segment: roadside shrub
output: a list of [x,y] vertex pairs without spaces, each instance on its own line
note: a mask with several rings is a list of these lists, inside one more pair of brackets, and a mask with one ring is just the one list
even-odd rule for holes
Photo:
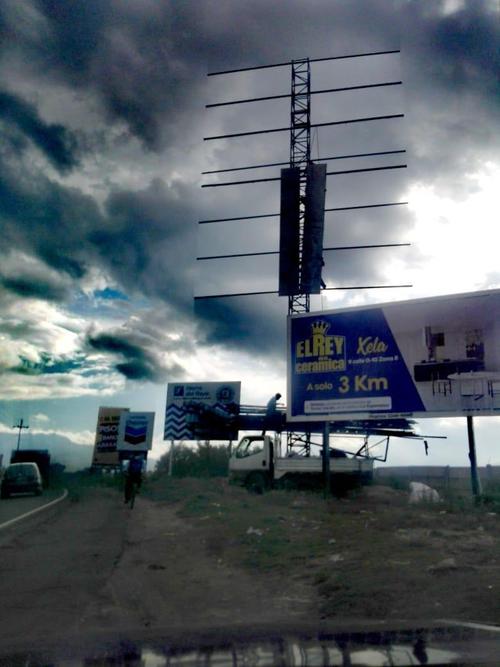
[[409,480],[405,478],[396,476],[391,476],[385,477],[375,478],[375,482],[380,485],[387,486],[395,490],[409,492]]
[[[175,448],[174,454],[173,471],[173,476],[178,478],[191,477],[226,477],[228,472],[229,452],[228,447],[223,445],[211,445],[208,443],[199,443],[196,449],[185,445],[181,445]],[[168,472],[169,466],[169,453],[165,453],[159,460],[155,469],[155,473],[164,474]]]

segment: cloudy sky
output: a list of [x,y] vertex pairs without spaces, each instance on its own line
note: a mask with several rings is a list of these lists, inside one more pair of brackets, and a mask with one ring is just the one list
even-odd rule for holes
[[[120,405],[157,412],[156,456],[163,451],[162,427],[167,381],[241,380],[243,403],[264,403],[275,390],[285,394],[285,300],[274,295],[193,301],[193,296],[277,289],[277,256],[196,262],[198,256],[277,250],[278,218],[198,225],[198,221],[274,213],[280,208],[278,183],[201,188],[221,181],[279,176],[279,168],[202,176],[200,172],[288,160],[288,133],[204,141],[204,137],[289,125],[289,99],[205,109],[207,103],[289,93],[290,67],[208,77],[206,73],[263,64],[401,49],[399,54],[313,63],[312,90],[397,81],[404,85],[312,96],[313,123],[403,113],[405,118],[320,128],[313,133],[313,158],[405,149],[407,153],[330,161],[329,170],[406,164],[408,168],[329,177],[327,203],[330,208],[405,201],[406,206],[327,213],[325,245],[412,243],[396,249],[326,252],[324,277],[329,287],[410,284],[411,288],[327,292],[311,301],[314,310],[500,287],[498,212],[493,199],[500,174],[499,5],[498,0],[194,0],[171,2],[165,0],[2,0],[0,12],[0,432],[16,440],[12,426],[21,416],[30,423],[28,442],[36,445],[37,435],[54,433],[81,444],[92,442],[98,405]],[[467,463],[464,419],[422,423],[422,431],[449,435],[447,443],[433,446],[429,463]],[[480,463],[500,463],[499,420],[476,420]],[[397,446],[393,461],[424,462],[419,446]]]

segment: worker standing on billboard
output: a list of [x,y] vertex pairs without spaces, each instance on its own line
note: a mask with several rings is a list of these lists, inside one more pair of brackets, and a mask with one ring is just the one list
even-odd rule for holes
[[131,498],[133,486],[135,483],[137,489],[139,489],[142,483],[142,474],[144,459],[141,455],[135,454],[130,459],[126,473],[124,493],[124,502],[128,503]]
[[265,435],[266,429],[272,427],[276,419],[276,415],[278,415],[277,404],[278,400],[282,397],[280,393],[275,393],[269,400],[266,407],[266,412],[264,420],[264,430],[262,431],[262,435]]

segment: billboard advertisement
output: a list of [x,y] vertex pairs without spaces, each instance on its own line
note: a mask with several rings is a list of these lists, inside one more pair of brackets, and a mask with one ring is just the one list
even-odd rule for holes
[[118,451],[136,452],[145,452],[151,449],[152,445],[155,412],[126,412],[121,415],[119,426],[117,447]]
[[120,419],[123,413],[128,412],[128,408],[104,407],[100,407],[98,413],[95,443],[92,464],[93,466],[106,465],[119,465],[118,443]]
[[288,318],[288,421],[314,421],[406,417],[440,417],[474,415],[500,415],[500,289],[354,308],[296,315]]
[[241,382],[207,382],[203,383],[169,383],[167,390],[167,401],[164,434],[164,440],[196,440],[200,439],[215,440],[234,440],[238,439],[237,417],[239,413]]

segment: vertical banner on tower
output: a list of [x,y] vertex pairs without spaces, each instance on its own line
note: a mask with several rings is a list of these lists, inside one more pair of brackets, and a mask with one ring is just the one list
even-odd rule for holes
[[306,167],[306,191],[303,238],[301,288],[301,292],[309,294],[317,294],[321,292],[323,257],[323,247],[326,187],[326,164],[310,164]]
[[279,277],[279,296],[294,295],[300,293],[299,277],[300,257],[300,168],[296,167],[281,169],[280,225]]

